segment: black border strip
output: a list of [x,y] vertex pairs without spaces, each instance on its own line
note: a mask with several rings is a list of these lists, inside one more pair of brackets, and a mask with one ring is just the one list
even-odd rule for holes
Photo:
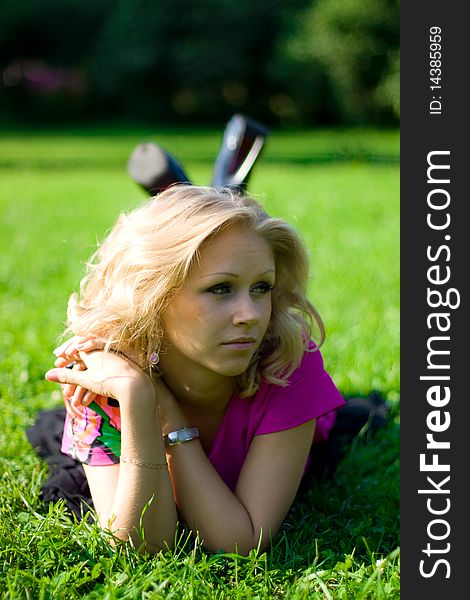
[[[465,385],[470,369],[470,353],[467,348],[469,268],[465,268],[470,255],[465,204],[469,202],[466,179],[470,172],[465,137],[469,130],[467,113],[465,109],[469,52],[467,42],[470,37],[462,3],[433,1],[401,3],[401,433],[401,598],[413,600],[422,597],[427,599],[458,598],[465,594],[469,572],[466,541],[470,532],[469,520],[470,496],[465,486],[470,469],[467,446],[470,399]],[[430,64],[432,51],[441,51],[440,64]],[[438,49],[430,37],[437,32],[441,29]],[[440,80],[432,82],[430,77],[441,75]],[[434,67],[442,71],[429,72]]]

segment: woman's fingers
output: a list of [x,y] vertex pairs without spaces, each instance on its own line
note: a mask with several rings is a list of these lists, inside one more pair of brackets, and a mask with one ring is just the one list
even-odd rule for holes
[[[72,359],[76,359],[80,351],[89,352],[103,348],[103,344],[99,342],[94,336],[74,336],[68,340],[54,350],[53,352],[57,358]],[[63,366],[61,364],[56,366]]]
[[75,365],[81,363],[81,359],[80,359],[79,355],[75,355],[72,357],[58,357],[54,362],[54,366],[61,368],[66,367],[71,368]]
[[76,386],[75,391],[71,399],[72,405],[77,406],[88,406],[98,395],[80,386]]
[[89,339],[88,337],[78,336],[73,336],[64,342],[59,346],[52,352],[58,357],[68,357],[73,355],[76,351],[76,347]]
[[[62,385],[64,395],[69,398],[71,398],[73,403],[73,399],[77,391],[83,389],[72,384],[68,384],[63,386]],[[76,361],[71,368],[75,370],[82,371],[86,370],[85,364],[81,361]]]
[[66,384],[74,384],[76,385],[80,383],[77,379],[77,375],[80,373],[75,373],[71,370],[64,368],[55,368],[46,372],[45,377],[48,381],[57,383]]
[[82,404],[82,399],[84,395],[87,390],[84,388],[80,386],[74,386],[75,389],[73,394],[71,397],[71,403],[76,406]]
[[81,403],[85,393],[90,390],[94,395],[113,396],[105,388],[104,381],[94,380],[89,374],[88,370],[83,371],[73,370],[65,368],[54,368],[45,373],[45,379],[48,381],[63,384],[66,390],[70,390],[73,386],[74,391],[71,401]]
[[75,348],[77,352],[90,352],[96,350],[100,350],[104,348],[104,344],[100,342],[94,337],[90,337],[88,338],[80,338],[83,340],[76,344]]
[[129,378],[121,375],[127,366],[123,359],[114,354],[99,352],[88,354],[80,351],[80,361],[75,364],[73,368],[55,368],[48,371],[45,375],[46,380],[62,384],[67,394],[72,396],[72,401],[80,403],[84,399],[84,395],[88,390],[95,395],[101,395],[115,398],[121,386]]
[[84,406],[88,406],[92,402],[98,398],[104,398],[90,391],[86,390],[84,396],[82,397],[81,404]]
[[[129,398],[134,396],[155,398],[155,393],[149,376],[130,360],[117,353],[112,352],[94,351],[90,353],[79,351],[80,361],[77,368],[56,368],[49,370],[44,377],[49,381],[67,385],[78,386],[97,395],[118,399],[122,397]],[[81,392],[77,392],[76,402],[85,400],[85,396]]]
[[53,355],[54,353],[57,357],[66,355],[64,353],[64,352],[66,348],[70,345],[72,341],[76,339],[77,336],[72,336],[74,337],[70,338],[53,350]]
[[54,365],[59,368],[65,367],[74,361],[69,358],[59,357],[54,361]]

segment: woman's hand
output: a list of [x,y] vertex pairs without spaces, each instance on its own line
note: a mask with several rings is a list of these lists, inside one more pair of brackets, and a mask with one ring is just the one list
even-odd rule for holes
[[[83,371],[87,369],[87,364],[81,359],[81,353],[89,354],[97,350],[101,350],[103,346],[93,334],[88,336],[72,336],[52,352],[56,355],[55,366],[61,368],[70,367],[75,371]],[[161,378],[152,379],[158,402],[161,424],[163,433],[185,426],[186,421],[174,396]],[[72,383],[62,384],[63,395],[68,398],[73,405],[88,405],[98,396],[95,392],[83,386]],[[69,380],[72,380],[70,375]]]
[[52,369],[46,373],[45,378],[49,381],[68,385],[79,386],[86,390],[80,398],[82,405],[87,405],[97,396],[102,396],[115,398],[121,402],[132,397],[146,397],[155,400],[155,390],[149,376],[134,363],[122,355],[111,351],[107,352],[99,350],[88,352],[82,350],[78,352],[78,358],[83,367],[71,369],[63,368]]
[[[53,351],[57,358],[54,362],[55,366],[61,368],[65,367],[81,371],[86,370],[86,366],[80,358],[79,351],[90,352],[103,348],[103,345],[99,343],[95,336],[90,335],[88,336],[74,336],[67,340]],[[70,384],[61,385],[63,396],[71,401],[71,403],[76,406],[84,403],[85,394],[87,394],[85,403],[89,405],[97,396],[83,387]]]

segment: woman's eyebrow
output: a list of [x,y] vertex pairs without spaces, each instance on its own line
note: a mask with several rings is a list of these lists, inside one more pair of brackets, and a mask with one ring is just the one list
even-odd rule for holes
[[[236,278],[240,278],[238,277],[240,276],[234,273],[226,272],[213,272],[215,273],[211,273],[200,276],[199,278],[203,278],[216,275],[221,275],[228,276]],[[260,277],[265,275],[269,273],[275,273],[275,269],[268,269],[259,275]]]

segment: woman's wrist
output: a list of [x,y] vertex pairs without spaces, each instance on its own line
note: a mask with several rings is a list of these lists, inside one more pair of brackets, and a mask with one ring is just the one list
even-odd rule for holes
[[163,463],[165,460],[165,450],[163,440],[161,434],[161,428],[156,400],[140,396],[132,396],[128,402],[121,403],[121,451],[122,455],[130,459],[146,463]]
[[171,431],[177,430],[191,425],[185,417],[177,400],[171,390],[167,387],[163,381],[159,378],[154,380],[153,385],[154,383],[156,394],[156,400],[158,408],[159,423],[160,421],[162,435],[165,435]]
[[131,378],[129,385],[122,393],[119,399],[121,404],[126,404],[129,402],[133,403],[138,402],[141,404],[148,404],[152,406],[156,404],[156,391],[148,375],[143,372],[142,373]]
[[161,426],[162,436],[166,436],[168,433],[185,428],[190,427],[191,425],[183,414],[179,406],[175,406],[173,410],[165,410],[164,412],[159,404],[159,412],[158,410]]

